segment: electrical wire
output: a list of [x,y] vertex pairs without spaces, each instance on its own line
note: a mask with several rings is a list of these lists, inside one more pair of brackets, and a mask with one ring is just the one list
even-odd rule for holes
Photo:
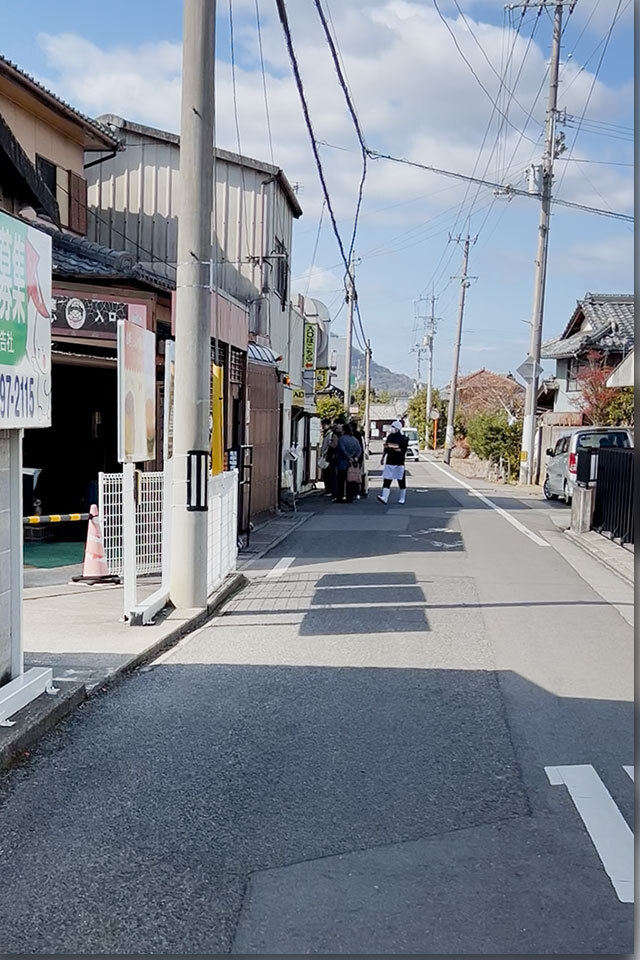
[[480,87],[493,105],[495,109],[516,132],[520,133],[519,128],[515,126],[505,113],[499,108],[497,102],[482,82],[468,59],[463,52],[447,20],[443,15],[439,8],[437,0],[432,0],[437,13],[450,35],[458,52],[468,67]]
[[323,217],[325,208],[325,201],[323,200],[320,213],[317,230],[312,256],[311,263],[308,274],[305,295],[306,298],[309,293],[312,273],[315,266],[315,262],[322,228]]
[[[578,123],[570,150],[568,159],[571,159],[591,100],[602,64],[621,8],[622,0],[618,0],[615,12],[607,33],[605,39],[602,51],[596,68],[580,119]],[[560,189],[568,168],[564,167],[561,176],[556,188],[557,192]]]
[[265,66],[263,50],[262,31],[259,4],[259,0],[255,0],[255,10],[260,62],[262,77],[263,91],[266,121],[271,163],[275,166],[270,114],[267,87]]

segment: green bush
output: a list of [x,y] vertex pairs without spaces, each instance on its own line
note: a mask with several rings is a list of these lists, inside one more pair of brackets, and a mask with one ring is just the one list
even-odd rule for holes
[[634,387],[625,387],[617,390],[607,405],[604,418],[604,424],[611,426],[633,426],[634,422]]
[[487,460],[494,464],[498,464],[502,458],[508,465],[510,475],[517,473],[519,467],[522,431],[522,422],[517,420],[510,424],[505,413],[481,413],[473,416],[468,420],[466,437],[470,448],[480,459]]
[[346,416],[346,409],[344,404],[337,396],[325,395],[317,398],[316,407],[317,413],[320,418],[327,418],[333,420],[340,416]]

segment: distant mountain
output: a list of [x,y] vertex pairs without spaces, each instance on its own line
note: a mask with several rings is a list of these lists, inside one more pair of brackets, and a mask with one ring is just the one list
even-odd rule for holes
[[[414,391],[414,381],[409,377],[403,374],[395,372],[371,360],[371,380],[373,388],[376,392],[389,391],[393,397],[410,397]],[[355,373],[357,382],[364,380],[364,355],[354,346],[352,350],[353,362],[353,369]]]

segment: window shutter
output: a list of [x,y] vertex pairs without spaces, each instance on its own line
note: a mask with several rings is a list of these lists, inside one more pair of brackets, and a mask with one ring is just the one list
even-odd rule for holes
[[71,230],[84,236],[87,232],[87,182],[83,177],[70,170],[69,173],[69,192],[70,196],[69,211],[69,226]]

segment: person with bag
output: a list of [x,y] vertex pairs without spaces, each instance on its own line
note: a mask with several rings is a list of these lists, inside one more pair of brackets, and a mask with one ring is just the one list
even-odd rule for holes
[[334,457],[334,451],[331,446],[331,441],[333,434],[332,424],[330,418],[324,418],[321,422],[323,433],[320,454],[318,458],[318,467],[321,472],[325,490],[324,496],[335,496],[335,474],[331,462]]
[[388,501],[392,481],[397,480],[400,489],[399,504],[404,504],[406,498],[405,457],[409,439],[402,432],[402,422],[396,419],[392,424],[392,432],[386,437],[382,459],[384,465],[382,474],[383,482],[383,490],[377,499],[385,505]]
[[356,495],[360,482],[360,472],[359,459],[362,453],[362,448],[359,442],[353,437],[350,425],[345,424],[337,445],[337,488],[335,502],[344,502],[351,503]]

